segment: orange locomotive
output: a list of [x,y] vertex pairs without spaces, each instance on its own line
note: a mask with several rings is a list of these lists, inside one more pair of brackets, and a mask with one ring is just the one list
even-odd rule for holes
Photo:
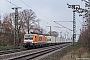
[[23,47],[27,48],[31,47],[35,47],[45,45],[46,43],[46,37],[44,35],[38,34],[25,34],[24,37]]

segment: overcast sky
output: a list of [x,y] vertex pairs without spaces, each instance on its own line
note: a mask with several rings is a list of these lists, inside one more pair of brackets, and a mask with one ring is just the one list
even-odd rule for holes
[[[72,4],[76,4],[76,5],[80,4],[82,8],[83,6],[84,8],[84,2],[83,2],[80,0],[21,0],[24,1],[27,5],[31,6],[29,7],[24,4],[19,0],[7,0],[9,1],[16,5],[20,7],[22,7],[22,9],[31,9],[35,12],[37,16],[41,21],[40,22],[40,26],[44,28],[45,29],[47,30],[45,31],[49,31],[49,28],[45,26],[50,26],[51,25],[52,26],[52,30],[59,32],[63,31],[61,32],[63,32],[63,35],[66,31],[70,33],[68,34],[72,34],[71,31],[68,30],[64,28],[57,28],[53,26],[57,26],[62,27],[52,21],[72,21],[73,20],[72,9],[69,9],[67,5],[67,3]],[[0,10],[5,12],[8,13],[14,12],[13,11],[11,8],[14,7],[15,7],[15,6],[11,4],[4,0],[1,0],[0,3]],[[82,20],[81,16],[80,18],[78,13],[76,13],[76,21],[77,29],[76,30],[78,35],[79,33],[79,31],[81,27]],[[61,23],[63,22],[57,22],[61,24],[62,24],[62,25],[67,27],[71,29],[72,29],[72,23],[70,22],[65,22]],[[1,12],[0,13],[2,15],[6,13]],[[48,23],[45,23],[46,22]]]

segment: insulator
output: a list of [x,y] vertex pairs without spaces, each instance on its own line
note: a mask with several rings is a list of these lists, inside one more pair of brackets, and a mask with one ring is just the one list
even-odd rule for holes
[[69,8],[71,8],[70,4],[68,7]]
[[80,13],[79,16],[82,16]]

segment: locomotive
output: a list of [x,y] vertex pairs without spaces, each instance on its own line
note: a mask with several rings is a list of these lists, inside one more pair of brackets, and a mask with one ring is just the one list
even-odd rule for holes
[[61,44],[66,43],[72,42],[72,40],[69,40],[66,42],[65,39],[60,39],[60,37],[51,36],[43,34],[25,34],[24,36],[23,47],[27,48],[34,47],[41,47],[46,46],[57,45]]

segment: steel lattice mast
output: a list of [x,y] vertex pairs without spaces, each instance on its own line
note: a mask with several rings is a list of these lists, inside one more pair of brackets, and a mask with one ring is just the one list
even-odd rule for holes
[[76,39],[76,20],[75,16],[76,8],[80,8],[80,5],[71,5],[67,4],[68,6],[68,8],[72,8],[73,10],[73,46],[74,44],[74,43]]
[[19,39],[18,35],[19,31],[18,30],[18,8],[22,8],[20,7],[15,7],[11,9],[15,9],[15,19],[14,24],[15,22],[14,34],[14,46],[16,47],[18,44],[18,37]]

